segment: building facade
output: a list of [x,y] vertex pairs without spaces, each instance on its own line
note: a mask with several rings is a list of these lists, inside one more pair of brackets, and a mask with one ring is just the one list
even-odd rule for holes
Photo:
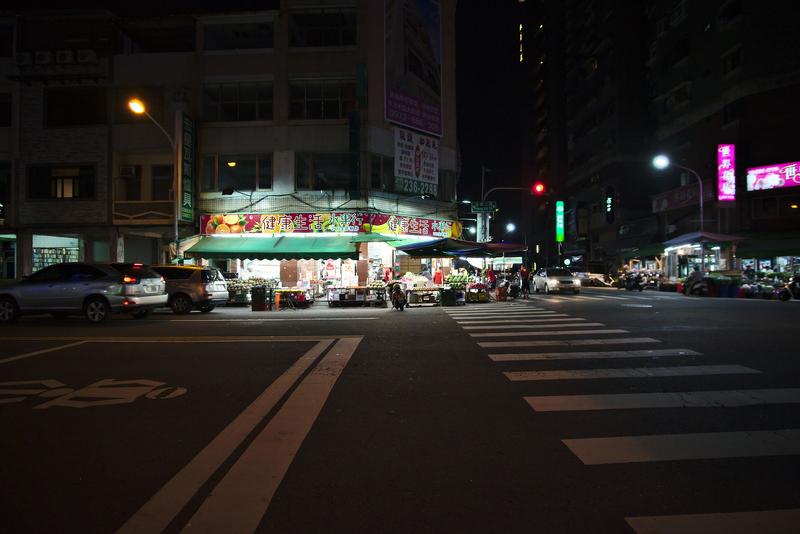
[[[202,234],[247,230],[237,224],[200,224],[216,215],[288,215],[302,218],[310,214],[380,214],[414,226],[416,219],[453,221],[457,173],[455,100],[454,1],[409,2],[325,1],[278,0],[264,3],[260,11],[237,10],[233,2],[217,10],[168,10],[145,18],[121,9],[110,11],[13,12],[2,18],[0,56],[0,113],[0,129],[0,199],[6,212],[0,223],[0,245],[13,267],[3,276],[21,276],[50,263],[63,260],[161,262],[175,258],[175,206],[178,210],[179,253],[190,248]],[[139,98],[153,120],[130,112],[128,101]]]

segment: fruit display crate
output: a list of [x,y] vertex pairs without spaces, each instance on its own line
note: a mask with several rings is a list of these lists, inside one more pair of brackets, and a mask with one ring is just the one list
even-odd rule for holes
[[487,289],[477,289],[474,288],[466,290],[466,302],[474,303],[487,302],[489,301],[489,295]]
[[425,288],[418,288],[406,289],[406,298],[407,306],[420,306],[427,305],[438,306],[440,302],[440,287],[427,287]]
[[327,289],[327,300],[329,307],[359,306],[386,307],[387,305],[385,287],[355,286],[353,287],[331,287]]

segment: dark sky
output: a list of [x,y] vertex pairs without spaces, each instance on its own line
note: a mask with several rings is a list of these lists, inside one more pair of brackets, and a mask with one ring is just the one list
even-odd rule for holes
[[[518,113],[516,109],[517,92],[520,88],[517,80],[518,70],[518,35],[517,2],[513,0],[463,0],[458,2],[456,18],[457,87],[458,131],[462,163],[459,198],[474,200],[480,196],[481,163],[495,171],[487,174],[486,189],[495,186],[519,186],[518,164],[520,151]],[[509,218],[519,209],[518,192],[492,194],[491,200],[497,200]]]

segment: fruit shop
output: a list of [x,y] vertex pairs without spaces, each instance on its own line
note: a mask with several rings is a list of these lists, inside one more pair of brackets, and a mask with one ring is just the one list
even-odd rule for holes
[[201,216],[201,238],[184,253],[201,263],[213,265],[229,275],[229,285],[242,288],[241,293],[247,293],[250,280],[266,280],[271,287],[304,292],[306,299],[325,299],[338,305],[349,304],[382,305],[382,291],[386,280],[399,278],[409,262],[400,262],[397,246],[451,238],[461,233],[460,223],[450,220],[413,217],[361,211],[341,212],[284,213],[280,214],[211,214]]

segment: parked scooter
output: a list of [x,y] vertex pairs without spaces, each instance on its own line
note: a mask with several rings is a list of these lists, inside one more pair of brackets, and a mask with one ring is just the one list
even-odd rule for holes
[[625,289],[629,291],[638,290],[642,292],[645,286],[645,277],[639,272],[627,274],[625,281]]
[[707,296],[709,289],[708,284],[705,280],[701,280],[693,283],[685,284],[683,290],[685,295]]
[[780,301],[788,301],[792,299],[800,299],[800,273],[799,273],[792,276],[787,284],[777,290],[777,296]]
[[402,311],[407,305],[405,293],[399,283],[395,283],[392,287],[390,294],[391,303],[393,308]]

